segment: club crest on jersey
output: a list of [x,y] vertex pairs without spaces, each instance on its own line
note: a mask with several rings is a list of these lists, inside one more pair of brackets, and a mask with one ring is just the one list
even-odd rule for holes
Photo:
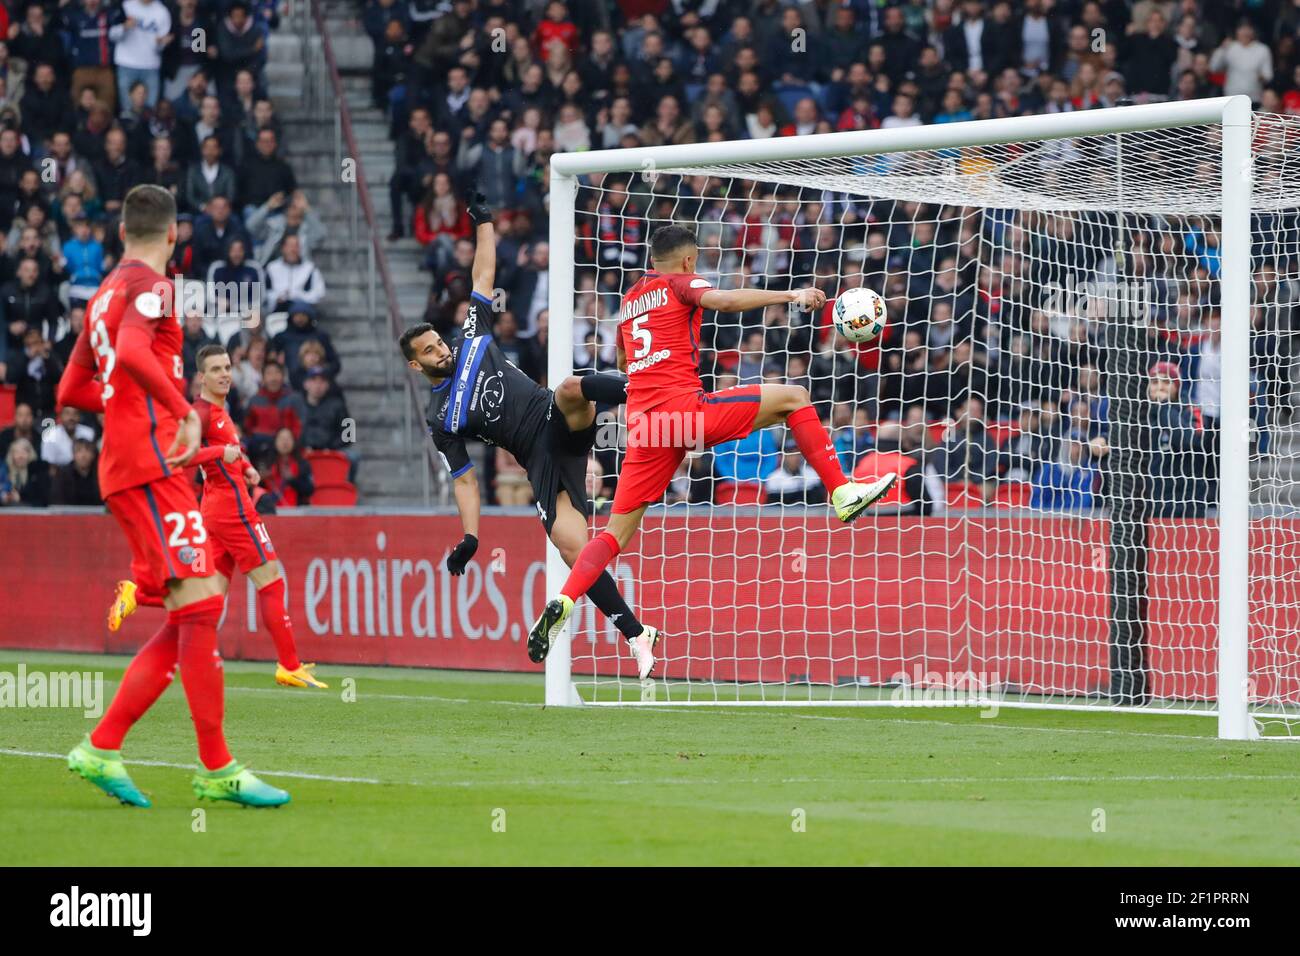
[[139,313],[147,318],[154,319],[162,318],[164,311],[164,304],[162,296],[152,291],[138,293],[134,301],[134,307]]
[[495,422],[501,418],[501,410],[504,404],[505,398],[504,373],[500,371],[488,378],[482,385],[481,398],[481,406],[486,422]]
[[177,556],[181,563],[187,565],[192,565],[197,555],[196,549],[188,545],[184,545],[178,549]]

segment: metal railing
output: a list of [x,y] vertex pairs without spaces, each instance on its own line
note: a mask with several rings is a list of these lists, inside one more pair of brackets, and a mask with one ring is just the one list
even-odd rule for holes
[[[449,498],[449,489],[432,443],[427,439],[423,425],[423,391],[404,369],[395,343],[404,327],[380,229],[336,56],[326,27],[322,0],[299,0],[293,5],[289,18],[300,41],[303,70],[302,104],[308,116],[324,122],[333,117],[333,169],[341,187],[349,186],[348,246],[356,260],[356,268],[367,276],[366,308],[371,328],[375,334],[378,354],[382,357],[387,395],[392,395],[399,370],[402,376],[402,443],[405,456],[420,467],[423,502],[426,507]],[[381,319],[376,298],[382,287],[387,313]],[[420,422],[418,450],[413,425]],[[351,160],[350,170],[345,170],[344,159]],[[440,476],[435,490],[433,475]]]

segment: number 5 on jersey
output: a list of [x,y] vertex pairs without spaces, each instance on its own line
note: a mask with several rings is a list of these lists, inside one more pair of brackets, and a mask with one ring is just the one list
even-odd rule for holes
[[643,323],[647,322],[651,314],[645,313],[633,319],[631,327],[631,336],[639,344],[632,357],[639,360],[650,354],[652,347],[652,335],[650,330],[642,327]]

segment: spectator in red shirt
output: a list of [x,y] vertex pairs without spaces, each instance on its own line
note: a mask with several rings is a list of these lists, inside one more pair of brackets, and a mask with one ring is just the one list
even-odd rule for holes
[[308,504],[314,488],[310,464],[303,455],[298,445],[295,432],[287,427],[278,430],[274,436],[274,443],[270,452],[271,465],[263,471],[263,485],[269,494],[275,498],[277,505],[288,507],[303,506]]
[[566,5],[558,0],[554,0],[546,6],[545,18],[538,26],[533,37],[533,45],[543,63],[550,58],[550,44],[557,40],[563,43],[570,54],[577,54],[579,39],[579,32],[576,26],[568,20],[568,13]]
[[245,415],[244,427],[251,457],[255,459],[272,444],[280,430],[287,429],[295,440],[300,435],[302,424],[301,398],[287,386],[284,368],[277,362],[267,361],[262,372],[262,387],[250,402]]
[[442,270],[451,262],[456,240],[470,238],[471,228],[466,205],[454,195],[451,177],[446,172],[437,172],[434,177],[431,188],[417,206],[414,214],[413,227],[414,236],[421,245],[426,248],[425,267],[431,270]]

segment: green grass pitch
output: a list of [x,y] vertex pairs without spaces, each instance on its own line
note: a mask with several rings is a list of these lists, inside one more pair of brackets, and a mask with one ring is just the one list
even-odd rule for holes
[[[208,803],[199,833],[188,781],[195,756],[192,730],[178,681],[135,729],[124,748],[135,780],[155,801],[150,811],[123,808],[43,754],[63,755],[93,724],[75,709],[0,709],[0,863],[77,865],[548,864],[1290,864],[1300,861],[1300,749],[1285,743],[1223,743],[1214,739],[1212,718],[1009,710],[989,720],[970,709],[540,708],[541,678],[322,665],[329,692],[278,689],[266,664],[227,662],[227,732],[235,756],[293,794],[290,807],[259,811]],[[109,696],[127,659],[8,651],[0,655],[0,670],[102,670]],[[340,697],[344,677],[355,680],[356,702]]]

